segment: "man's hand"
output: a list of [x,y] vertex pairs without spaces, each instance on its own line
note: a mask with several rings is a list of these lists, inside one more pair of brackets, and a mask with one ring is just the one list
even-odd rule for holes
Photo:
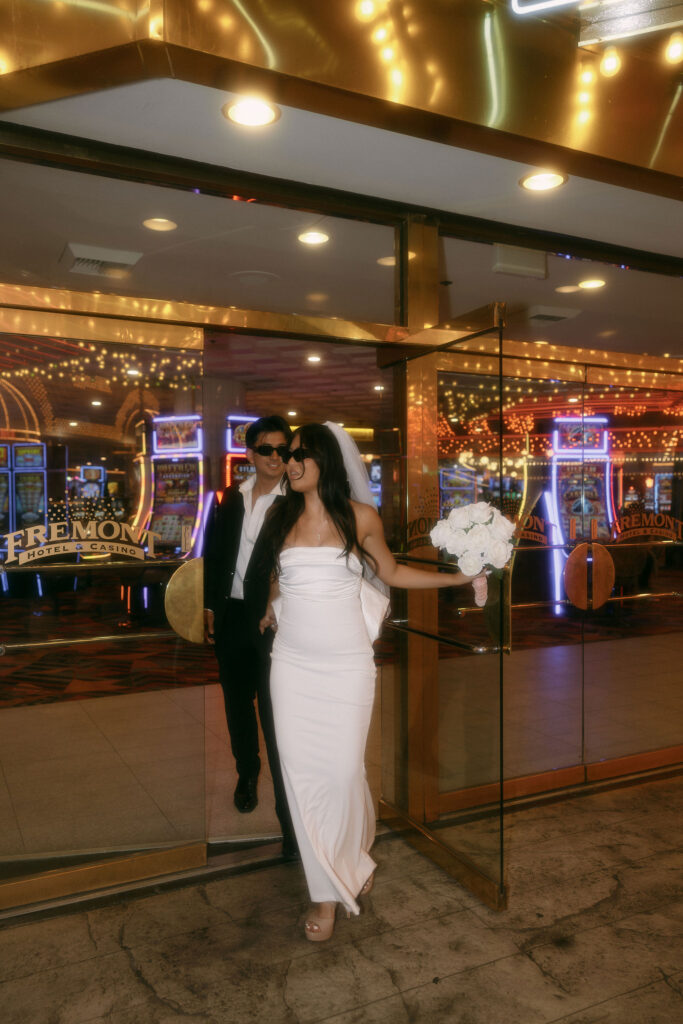
[[204,609],[204,636],[205,642],[211,645],[215,645],[214,630],[214,612],[210,609]]

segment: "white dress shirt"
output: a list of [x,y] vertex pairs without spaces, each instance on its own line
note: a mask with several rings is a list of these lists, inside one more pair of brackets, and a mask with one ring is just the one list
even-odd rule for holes
[[261,530],[266,513],[278,495],[282,494],[282,480],[278,481],[271,491],[253,501],[253,491],[256,484],[256,475],[252,474],[239,488],[244,504],[244,516],[238,553],[231,591],[231,598],[244,600],[244,578],[254,545]]

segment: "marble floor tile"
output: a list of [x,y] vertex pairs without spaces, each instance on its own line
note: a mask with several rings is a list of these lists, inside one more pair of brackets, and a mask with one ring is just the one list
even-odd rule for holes
[[137,975],[126,952],[118,952],[105,957],[89,959],[38,972],[0,984],[0,1002],[3,1024],[79,1024],[84,1024],[98,1017],[105,1017],[111,1012],[128,1008],[146,999],[149,994],[148,985]]
[[662,981],[599,1003],[593,1006],[561,1019],[553,1024],[672,1024],[683,1019],[683,996],[672,988],[666,981]]
[[285,993],[289,960],[266,963],[252,956],[239,956],[241,930],[238,926],[226,924],[220,928],[212,928],[134,948],[128,951],[131,965],[136,975],[159,1002],[187,1015],[216,1017],[223,1024],[241,1024],[259,1019],[277,1024],[292,1024],[292,1015]]
[[442,978],[518,953],[518,947],[505,934],[492,932],[471,911],[463,910],[456,913],[429,919],[419,924],[382,933],[355,943],[356,947],[367,959],[391,972],[392,981],[400,991],[430,982],[436,975]]
[[396,993],[391,971],[369,960],[357,949],[348,944],[331,949],[319,946],[312,955],[293,960],[287,967],[283,995],[287,1006],[296,1007],[296,1020],[302,1024],[309,1024]]
[[443,979],[436,976],[432,982],[403,992],[403,1001],[408,1011],[410,1021],[428,1024],[525,1024],[546,1024],[580,1008],[584,1003],[572,993],[562,989],[552,978],[547,976],[524,955],[514,955]]
[[614,997],[633,989],[655,983],[664,976],[675,973],[680,969],[683,938],[683,918],[666,907],[647,913],[627,918],[610,925],[578,932],[547,945],[535,947],[529,954],[545,975],[553,979],[559,987],[583,997],[587,1006]]

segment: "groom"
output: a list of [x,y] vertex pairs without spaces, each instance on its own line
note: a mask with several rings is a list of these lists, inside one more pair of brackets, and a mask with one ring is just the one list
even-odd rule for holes
[[235,807],[242,813],[252,812],[258,804],[257,784],[261,763],[259,755],[258,727],[254,702],[256,698],[274,788],[276,812],[283,831],[283,855],[289,858],[297,855],[296,841],[287,804],[275,737],[269,683],[272,630],[262,637],[257,626],[266,608],[270,583],[268,578],[254,569],[257,560],[252,557],[267,511],[280,496],[284,470],[283,455],[288,447],[291,431],[286,421],[278,416],[260,417],[246,431],[246,457],[255,470],[241,486],[227,488],[212,521],[208,526],[204,554],[205,584],[205,631],[207,642],[215,646],[230,738],[238,779],[234,795]]

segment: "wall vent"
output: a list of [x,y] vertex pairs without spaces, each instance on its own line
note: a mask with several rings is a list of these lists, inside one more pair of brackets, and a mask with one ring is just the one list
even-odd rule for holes
[[59,261],[69,272],[82,275],[116,278],[121,278],[127,276],[129,271],[139,260],[143,253],[111,249],[76,243],[67,243]]
[[548,275],[547,268],[547,255],[544,251],[527,249],[520,247],[501,244],[493,245],[494,253],[493,271],[495,272],[541,279],[546,279]]

